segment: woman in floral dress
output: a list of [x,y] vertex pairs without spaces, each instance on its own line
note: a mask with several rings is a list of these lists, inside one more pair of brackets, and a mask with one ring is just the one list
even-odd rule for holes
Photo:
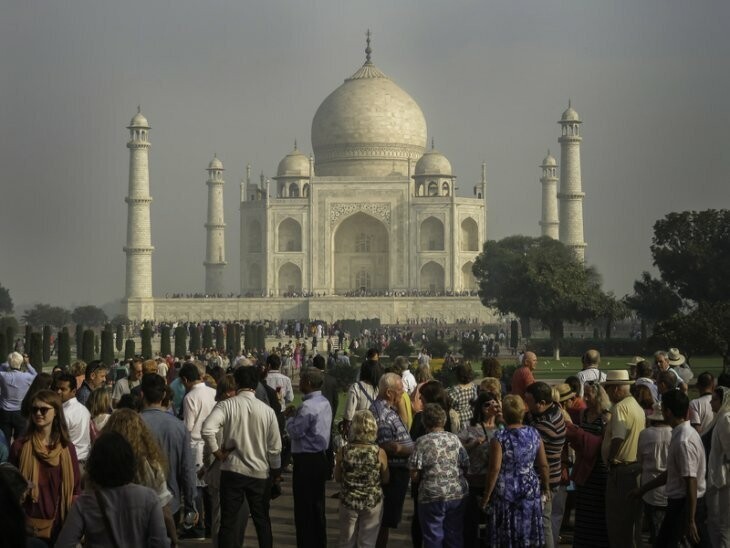
[[542,546],[545,542],[542,520],[542,497],[550,497],[548,464],[540,434],[533,428],[522,424],[525,411],[524,403],[521,397],[509,394],[502,402],[502,414],[507,425],[505,429],[497,432],[490,444],[489,465],[482,507],[488,509],[491,540],[490,545],[506,548],[529,546]]
[[463,547],[463,523],[466,497],[468,490],[465,474],[469,467],[469,458],[459,439],[455,434],[445,431],[446,413],[440,404],[430,403],[423,408],[422,417],[427,433],[418,439],[414,450],[409,459],[409,467],[411,471],[411,481],[418,484],[418,501],[417,510],[421,527],[424,548]]

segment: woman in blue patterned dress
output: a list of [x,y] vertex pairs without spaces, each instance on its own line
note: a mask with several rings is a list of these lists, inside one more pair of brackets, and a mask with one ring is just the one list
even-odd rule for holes
[[525,408],[522,398],[515,395],[509,395],[502,401],[502,411],[507,427],[496,433],[490,444],[489,465],[482,507],[488,508],[491,537],[490,545],[508,548],[530,546],[542,546],[545,542],[542,520],[542,509],[543,497],[550,497],[548,464],[540,434],[533,428],[522,424]]

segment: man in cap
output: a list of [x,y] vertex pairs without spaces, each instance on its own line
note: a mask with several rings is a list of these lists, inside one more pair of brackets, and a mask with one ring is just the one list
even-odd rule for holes
[[602,448],[602,458],[609,468],[605,500],[607,525],[610,547],[615,548],[636,547],[641,546],[641,499],[627,499],[630,492],[638,487],[642,467],[637,460],[637,454],[639,434],[644,430],[646,422],[646,414],[631,394],[629,388],[634,381],[631,381],[627,370],[615,370],[606,372],[606,380],[602,383],[613,405],[611,409],[611,418],[606,428]]

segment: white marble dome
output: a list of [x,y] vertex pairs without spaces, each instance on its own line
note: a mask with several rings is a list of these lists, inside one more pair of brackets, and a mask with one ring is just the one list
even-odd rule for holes
[[294,150],[288,154],[278,163],[277,174],[278,177],[287,176],[309,176],[309,158],[301,152],[295,146]]
[[427,137],[426,121],[422,111],[413,98],[367,60],[363,66],[325,99],[317,110],[312,123],[311,138],[315,159],[315,171],[318,176],[388,176],[395,172],[407,173],[408,158],[415,162],[423,153]]
[[208,169],[209,170],[224,170],[223,165],[221,161],[216,157],[218,156],[214,156],[214,157],[209,164]]
[[138,111],[132,119],[129,126],[131,128],[149,128],[148,121],[144,115],[143,116],[138,108]]
[[547,155],[544,159],[542,165],[542,166],[549,167],[557,166],[557,162],[555,158],[550,152],[548,149]]
[[443,175],[452,176],[452,167],[449,161],[444,155],[437,151],[432,149],[424,154],[417,162],[415,168],[415,176]]
[[578,113],[570,105],[563,113],[561,117],[561,121],[568,121],[579,122],[580,120]]

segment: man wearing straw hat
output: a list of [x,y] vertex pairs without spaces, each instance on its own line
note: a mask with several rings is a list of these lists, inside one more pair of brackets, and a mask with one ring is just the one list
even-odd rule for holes
[[606,380],[602,383],[612,403],[611,418],[607,426],[602,446],[602,458],[609,467],[609,473],[606,489],[606,520],[610,546],[614,548],[636,547],[641,546],[641,500],[635,498],[628,500],[628,494],[638,487],[641,469],[637,456],[639,434],[645,429],[646,416],[643,410],[630,393],[629,387],[634,381],[630,380],[627,369],[606,372]]

